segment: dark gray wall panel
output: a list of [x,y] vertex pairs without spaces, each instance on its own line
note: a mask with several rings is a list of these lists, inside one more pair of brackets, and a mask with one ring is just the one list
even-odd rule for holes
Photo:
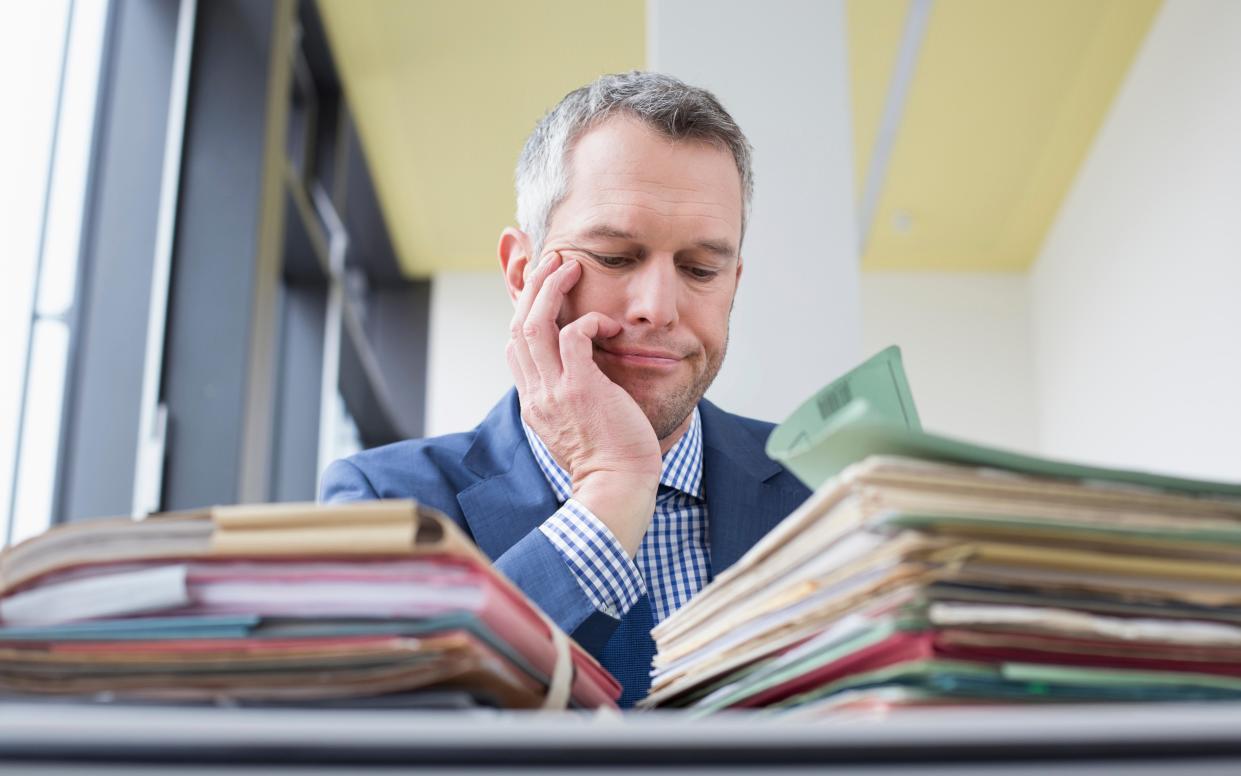
[[394,419],[401,434],[407,437],[423,436],[425,422],[427,350],[430,300],[430,281],[415,281],[406,285],[372,288],[366,326],[368,337],[377,355],[383,377],[390,389]]
[[[164,493],[165,508],[176,509],[265,498],[269,477],[272,412],[281,219],[283,202],[280,155],[269,151],[282,148],[288,96],[288,51],[272,52],[291,35],[291,3],[238,0],[200,2],[186,127],[185,154],[169,310],[163,392],[170,414]],[[262,483],[258,493],[246,481]]]

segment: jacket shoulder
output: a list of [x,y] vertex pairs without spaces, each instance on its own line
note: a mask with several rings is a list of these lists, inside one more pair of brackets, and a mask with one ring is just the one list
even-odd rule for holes
[[[731,413],[716,407],[715,411],[723,413],[744,433],[752,438],[762,455],[766,456],[765,452],[767,440],[778,424],[771,422]],[[781,464],[775,462],[781,470],[774,481],[779,486],[800,494],[804,497],[809,495],[810,489],[803,483],[788,469]]]
[[732,425],[742,431],[754,440],[761,448],[765,448],[766,441],[778,424],[733,413],[714,405],[709,405],[709,411],[724,417]]
[[770,422],[733,414],[732,417],[735,420],[753,436],[765,446],[766,442],[772,431],[776,428],[777,424]]
[[321,501],[334,502],[373,499],[412,499],[456,517],[460,517],[460,508],[455,496],[478,478],[464,464],[463,460],[477,434],[476,430],[427,438],[406,440],[366,450],[333,462],[324,473],[321,490]]

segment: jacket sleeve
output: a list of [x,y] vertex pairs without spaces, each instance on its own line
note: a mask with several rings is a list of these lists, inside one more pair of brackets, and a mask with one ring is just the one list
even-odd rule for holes
[[[540,529],[536,528],[495,560],[493,565],[519,588],[563,630],[590,652],[597,653],[618,625],[620,621],[597,610],[563,556]],[[323,504],[376,499],[380,496],[362,469],[347,459],[334,461],[325,471],[321,480],[320,500]]]
[[597,610],[566,561],[544,533],[536,527],[495,561],[494,566],[503,573],[546,613],[556,624],[590,652],[597,653],[608,640],[619,623],[617,619]]
[[346,459],[340,459],[335,461],[325,470],[321,480],[319,503],[336,503],[379,499],[379,495],[363,471],[356,465]]

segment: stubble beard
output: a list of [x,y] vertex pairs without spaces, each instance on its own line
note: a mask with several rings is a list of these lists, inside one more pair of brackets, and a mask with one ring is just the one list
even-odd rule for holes
[[634,398],[650,423],[660,442],[672,435],[691,413],[715,379],[722,365],[727,349],[728,339],[727,332],[724,341],[718,351],[706,353],[704,367],[687,383],[675,386],[662,394],[654,393]]

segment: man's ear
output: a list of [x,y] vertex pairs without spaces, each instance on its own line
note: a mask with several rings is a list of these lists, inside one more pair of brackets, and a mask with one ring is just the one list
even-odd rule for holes
[[497,250],[508,293],[514,305],[524,287],[527,269],[530,264],[530,240],[524,232],[513,227],[506,227],[500,237]]

